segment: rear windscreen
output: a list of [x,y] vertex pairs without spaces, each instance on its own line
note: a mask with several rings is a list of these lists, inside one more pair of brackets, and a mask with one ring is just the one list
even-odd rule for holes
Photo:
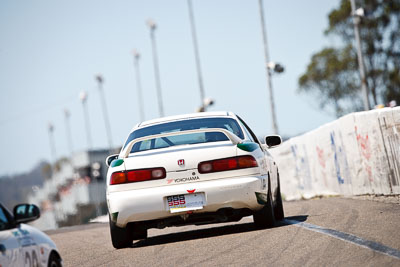
[[[203,118],[201,119],[193,119],[163,123],[139,129],[132,132],[124,145],[124,148],[130,142],[135,139],[151,135],[189,130],[213,128],[220,128],[228,130],[242,139],[244,138],[242,130],[236,120],[229,118]],[[208,132],[206,133],[194,133],[181,135],[157,138],[136,143],[132,148],[131,153],[135,152],[161,148],[172,146],[190,144],[204,143],[208,142],[225,141],[229,140],[226,135],[220,132]]]

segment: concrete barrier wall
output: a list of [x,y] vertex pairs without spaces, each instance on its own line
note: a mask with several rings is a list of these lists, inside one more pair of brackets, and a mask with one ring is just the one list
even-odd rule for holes
[[290,139],[278,147],[270,150],[279,167],[281,186],[281,190],[286,199],[308,198],[320,195],[399,194],[400,194],[400,107],[396,107],[349,114],[310,132]]

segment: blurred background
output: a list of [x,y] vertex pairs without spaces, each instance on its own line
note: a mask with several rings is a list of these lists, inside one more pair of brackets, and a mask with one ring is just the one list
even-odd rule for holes
[[36,222],[40,228],[45,229],[85,222],[106,212],[104,186],[106,170],[105,157],[120,147],[134,125],[141,121],[160,117],[202,111],[228,110],[239,114],[259,136],[275,133],[282,135],[285,139],[309,131],[350,112],[395,105],[400,101],[400,1],[367,0],[353,1],[344,0],[270,1],[211,0],[137,1],[77,1],[59,2],[44,0],[31,2],[6,0],[0,2],[0,139],[2,152],[0,156],[0,201],[9,208],[20,202],[36,203],[42,209],[42,219]]

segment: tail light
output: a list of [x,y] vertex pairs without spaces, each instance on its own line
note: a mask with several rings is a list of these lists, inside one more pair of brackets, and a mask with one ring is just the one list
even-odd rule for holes
[[162,179],[166,177],[166,170],[163,168],[153,168],[149,169],[145,169],[131,170],[124,172],[115,172],[111,175],[110,184],[111,185],[129,183],[152,180]]
[[198,164],[198,169],[201,174],[216,172],[226,171],[231,170],[242,169],[247,168],[258,167],[258,166],[257,162],[253,156],[248,155],[246,156],[241,156],[228,158],[220,159],[209,161],[202,162]]

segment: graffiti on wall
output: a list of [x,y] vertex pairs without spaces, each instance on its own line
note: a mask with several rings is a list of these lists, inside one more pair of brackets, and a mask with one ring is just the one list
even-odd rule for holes
[[355,132],[357,141],[363,164],[363,166],[366,171],[368,175],[369,182],[373,182],[372,170],[370,162],[371,154],[371,147],[369,138],[367,133],[365,136],[364,136],[358,133],[358,129],[356,125],[355,128]]
[[298,182],[299,180],[298,188],[301,190],[311,190],[312,188],[311,177],[309,163],[307,154],[307,150],[303,144],[302,150],[304,151],[302,151],[304,155],[301,155],[301,154],[297,145],[298,144],[295,144],[291,146],[291,148],[292,154],[294,158],[295,166],[295,176],[297,180]]
[[390,149],[392,154],[394,169],[393,175],[391,181],[392,185],[397,186],[399,185],[400,177],[400,139],[398,134],[397,131],[395,135],[389,136],[388,140],[390,145]]
[[317,144],[316,149],[316,151],[319,165],[323,168],[319,169],[321,170],[321,176],[323,177],[323,181],[325,186],[328,187],[327,177],[326,170],[326,161],[327,159],[324,152],[324,149],[320,147]]
[[382,117],[382,122],[378,118],[379,123],[382,133],[382,137],[384,141],[384,149],[390,171],[389,176],[389,184],[392,193],[392,186],[399,186],[400,176],[400,136],[398,128],[400,129],[400,125],[396,124],[388,126],[385,117]]
[[[336,136],[335,131],[330,132],[331,146],[333,152],[334,158],[334,162],[336,173],[336,177],[338,181],[339,184],[349,183],[350,179],[349,168],[348,164],[346,151],[344,146],[342,136],[340,131],[339,133],[339,140],[338,139]],[[340,139],[340,142],[341,141],[339,145],[339,141]]]
[[[346,195],[373,194],[400,194],[400,107],[390,109],[376,110],[350,114],[334,122],[322,126],[318,129],[289,140],[289,145],[277,147],[274,151],[274,155],[280,168],[282,180],[288,186],[283,190],[288,198],[294,198],[306,195],[315,195],[336,193]],[[308,180],[311,191],[307,190]]]
[[317,155],[318,157],[318,161],[322,168],[325,168],[326,166],[326,162],[324,152],[324,150],[317,145],[316,148]]

